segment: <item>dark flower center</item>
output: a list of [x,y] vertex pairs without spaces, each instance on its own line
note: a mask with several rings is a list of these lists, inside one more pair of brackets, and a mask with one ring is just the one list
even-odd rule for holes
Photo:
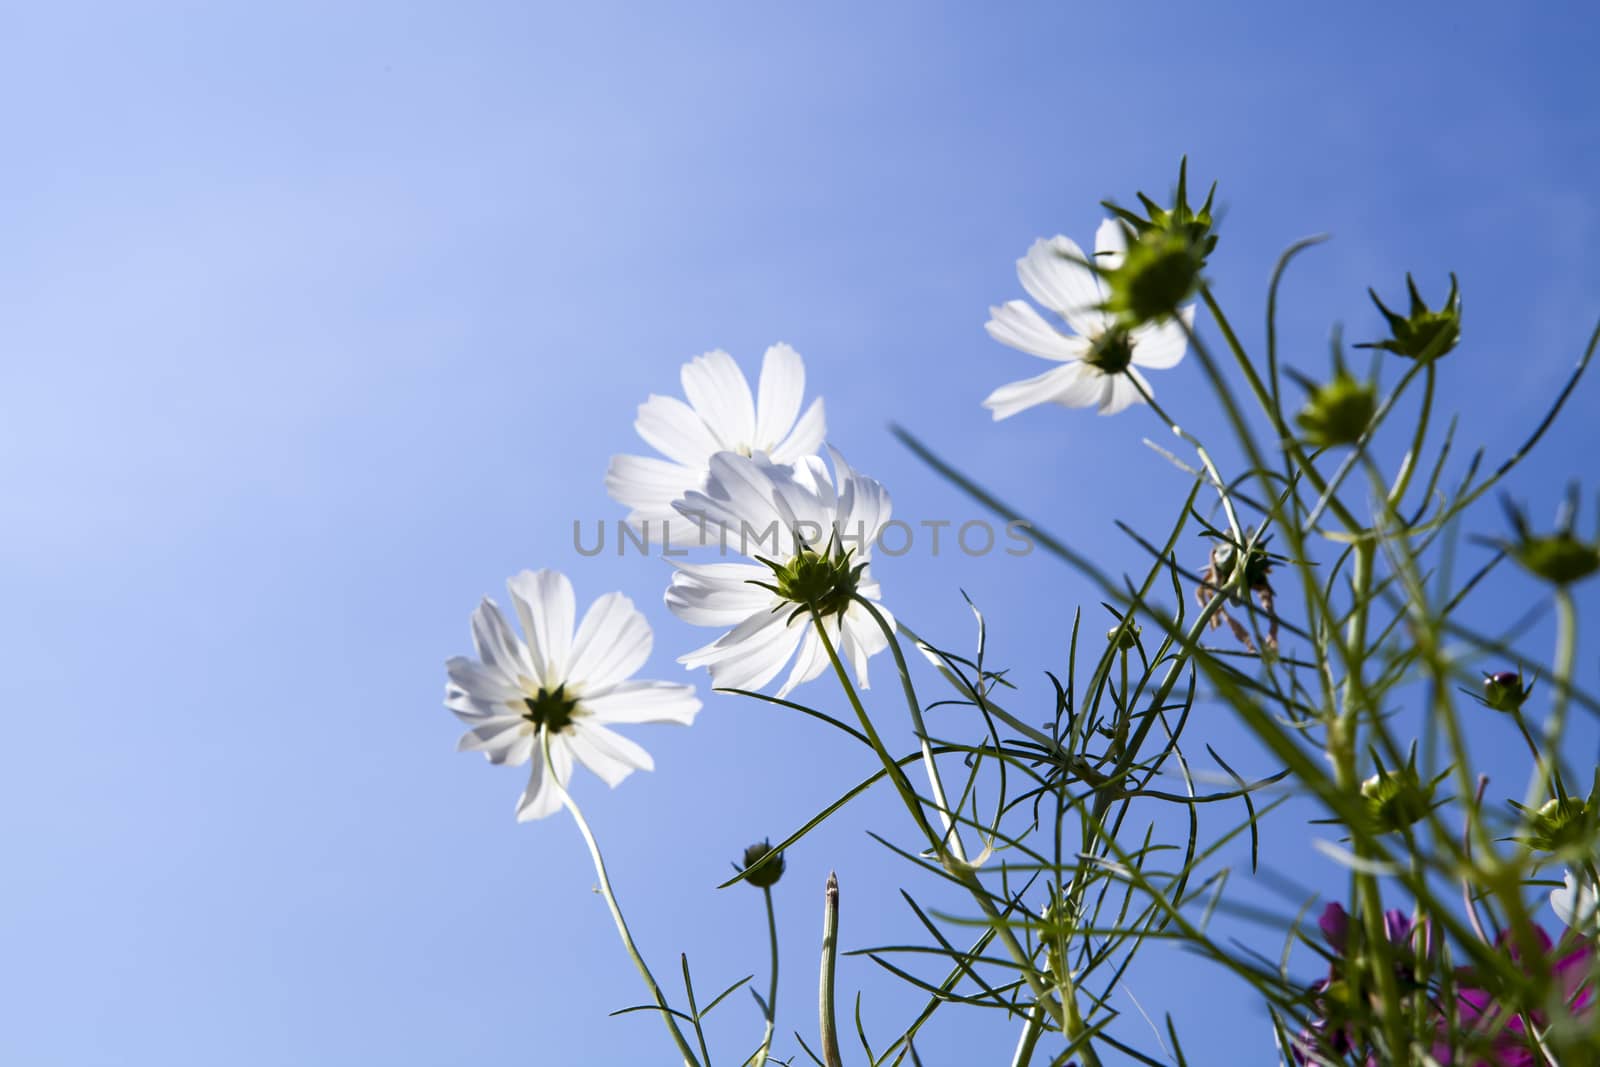
[[1093,340],[1084,361],[1107,374],[1121,373],[1132,363],[1133,345],[1129,331],[1114,325]]
[[540,688],[535,695],[524,699],[526,710],[523,717],[538,727],[552,734],[559,733],[571,725],[578,701],[565,695],[564,684],[552,690]]

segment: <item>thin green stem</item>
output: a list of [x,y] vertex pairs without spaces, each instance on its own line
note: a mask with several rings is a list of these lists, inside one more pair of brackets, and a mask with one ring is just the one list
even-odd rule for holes
[[1577,644],[1577,618],[1575,604],[1567,587],[1561,586],[1556,591],[1557,619],[1557,633],[1552,682],[1554,689],[1551,712],[1544,725],[1543,752],[1540,769],[1551,782],[1553,796],[1559,795],[1560,778],[1559,769],[1559,753],[1570,705]]
[[1045,1015],[1039,1004],[1035,1003],[1030,1010],[1024,1023],[1010,1067],[1028,1067],[1042,1032]]
[[1155,414],[1166,424],[1171,432],[1190,445],[1195,451],[1220,499],[1229,523],[1230,531],[1238,544],[1243,545],[1244,533],[1225,483],[1205,447],[1199,439],[1175,422],[1136,378],[1129,374],[1129,380]]
[[752,1062],[754,1067],[762,1067],[767,1063],[775,1031],[775,1027],[779,971],[779,947],[771,886],[762,886],[768,928],[771,968],[768,994],[765,1003],[765,1027],[762,1043]]
[[[884,747],[875,727],[865,709],[820,615],[812,608],[814,626],[839,682],[869,739],[912,817],[929,841],[935,854],[947,871],[969,891],[1012,958],[1037,1001],[1045,1004],[1060,1026],[1067,1027],[1068,1013],[1055,1003],[1048,987],[1041,980],[1028,953],[1017,940],[1008,923],[999,913],[969,864],[955,859],[946,847],[943,836],[930,826],[923,812],[922,805],[897,763]],[[1099,1067],[1091,1050],[1086,1050],[1087,1063]],[[1070,1014],[1075,1018],[1078,1014],[1073,1004]]]
[[896,663],[909,713],[918,741],[933,800],[944,828],[945,840],[950,852],[959,861],[965,864],[967,857],[957,825],[955,815],[951,810],[931,745],[921,709],[903,652],[893,629],[876,605],[858,594],[852,599],[871,615],[886,639]]
[[1388,496],[1388,506],[1396,515],[1421,457],[1421,452],[1431,417],[1436,385],[1436,372],[1434,363],[1430,361],[1425,366],[1423,398],[1411,446],[1403,460]]
[[[550,771],[552,778],[561,792],[564,805],[573,817],[588,847],[595,869],[601,894],[607,904],[623,944],[643,980],[687,1067],[699,1067],[699,1062],[678,1026],[671,1009],[635,943],[612,888],[604,860],[594,835],[578,807],[563,783]],[[548,768],[548,741],[546,741],[546,756]]]

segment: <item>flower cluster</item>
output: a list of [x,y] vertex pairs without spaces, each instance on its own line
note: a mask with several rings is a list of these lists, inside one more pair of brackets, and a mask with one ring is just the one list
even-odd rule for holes
[[[606,488],[640,526],[678,520],[697,533],[700,548],[736,549],[749,562],[678,562],[664,597],[669,610],[692,625],[726,629],[714,642],[678,658],[688,668],[706,667],[718,689],[761,689],[794,660],[779,697],[821,673],[836,654],[866,687],[869,658],[886,647],[895,626],[870,572],[871,547],[891,515],[891,500],[881,484],[856,472],[831,448],[832,472],[819,455],[825,426],[821,399],[804,406],[805,367],[799,353],[781,343],[767,349],[756,393],[731,357],[719,350],[691,359],[680,371],[685,399],[653,395],[640,406],[635,429],[667,458],[620,455],[612,459]],[[472,618],[477,658],[449,660],[446,705],[471,727],[459,746],[499,764],[532,764],[531,778],[517,809],[519,819],[538,819],[560,809],[574,763],[582,763],[611,785],[653,764],[644,749],[608,728],[619,723],[691,722],[700,706],[690,686],[628,680],[647,660],[653,635],[643,616],[618,592],[598,599],[574,634],[574,595],[567,577],[550,570],[513,577],[509,591],[527,639],[518,636],[487,599]]]
[[[1340,836],[1322,851],[1348,864],[1354,912],[1328,903],[1318,922],[1325,975],[1312,985],[1207,940],[1205,955],[1261,990],[1284,1053],[1297,1063],[1493,1067],[1599,1063],[1600,767],[1587,796],[1576,793],[1564,736],[1569,710],[1596,706],[1578,674],[1575,586],[1600,573],[1600,542],[1578,535],[1576,487],[1549,533],[1534,532],[1521,508],[1507,505],[1513,535],[1464,587],[1453,584],[1448,531],[1522,459],[1571,393],[1575,377],[1519,452],[1491,473],[1474,458],[1456,489],[1447,468],[1454,428],[1425,462],[1438,380],[1462,335],[1459,285],[1434,310],[1408,274],[1409,312],[1400,315],[1371,294],[1388,328],[1366,379],[1348,371],[1336,336],[1331,379],[1316,381],[1279,359],[1274,321],[1279,270],[1269,292],[1266,360],[1253,360],[1204,276],[1218,239],[1215,185],[1198,207],[1189,204],[1186,165],[1166,206],[1140,194],[1141,213],[1108,202],[1090,254],[1064,235],[1035,241],[1015,266],[1025,296],[991,308],[985,329],[999,343],[1056,364],[1039,376],[998,387],[982,402],[997,421],[1047,403],[1113,415],[1141,402],[1193,456],[1157,451],[1192,479],[1171,531],[1156,538],[1124,526],[1152,559],[1144,578],[1087,562],[1064,536],[1038,540],[1094,584],[1115,620],[1093,671],[1085,672],[1076,617],[1054,683],[1054,722],[1041,722],[1022,685],[988,662],[983,614],[974,656],[940,650],[916,635],[885,606],[873,565],[881,533],[897,525],[888,491],[827,444],[823,401],[807,397],[805,361],[784,343],[766,349],[755,385],[727,352],[707,352],[681,366],[681,396],[649,395],[633,424],[651,455],[615,455],[604,479],[626,532],[662,548],[665,606],[676,620],[715,635],[676,659],[719,689],[804,711],[853,735],[881,766],[871,778],[787,837],[748,846],[732,878],[762,890],[774,960],[754,1067],[773,1062],[778,940],[773,893],[801,839],[875,782],[899,797],[921,841],[900,853],[971,896],[985,938],[964,954],[910,894],[904,895],[951,965],[941,987],[890,966],[946,1003],[993,1007],[1024,1025],[1010,1062],[1024,1066],[1052,1032],[1066,1044],[1051,1061],[1102,1067],[1101,1050],[1125,1051],[1099,988],[1147,941],[1194,935],[1171,922],[1204,893],[1220,899],[1228,879],[1204,871],[1222,847],[1200,841],[1197,804],[1242,799],[1255,861],[1260,789],[1299,790]],[[445,704],[468,728],[458,747],[530,769],[516,817],[531,821],[567,807],[583,833],[618,930],[686,1067],[709,1060],[700,1019],[736,987],[699,1009],[684,962],[688,1013],[672,1008],[628,932],[594,837],[568,788],[579,764],[613,786],[653,761],[621,728],[653,723],[691,724],[702,706],[691,685],[636,679],[652,653],[651,627],[620,591],[598,597],[580,617],[567,577],[544,569],[511,577],[509,614],[485,599],[471,617],[475,655],[448,660]],[[1509,669],[1525,652],[1450,619],[1465,596],[1503,559],[1538,580],[1556,605],[1556,655]],[[1225,704],[1278,769],[1252,783],[1206,746],[1232,787],[1199,795],[1183,733],[1198,700]],[[1215,452],[1158,405],[1146,373],[1175,368],[1193,346],[1236,439]],[[1477,714],[1483,729],[1516,729],[1534,759],[1525,799],[1484,802],[1490,782],[1473,763],[1453,689],[1498,714]],[[865,697],[872,657],[892,649],[916,749],[902,759]],[[825,892],[818,1062],[841,1062],[832,997],[838,930],[837,882]],[[1385,471],[1386,423],[1414,378],[1423,393],[1403,460]],[[1567,926],[1557,940],[1528,918],[1528,897],[1554,863],[1570,867],[1548,904]],[[790,695],[831,669],[861,729]],[[990,511],[1023,522],[994,496],[903,432],[927,462]],[[1130,811],[1163,802],[1188,809],[1187,842],[1156,843],[1158,821]],[[951,689],[930,700],[906,662],[905,638]],[[1101,910],[1119,881],[1149,907]],[[1198,533],[1209,545],[1196,574],[1177,547]],[[880,1058],[908,1057],[923,1015]],[[1220,336],[1216,349],[1194,332],[1200,303]],[[1398,384],[1379,386],[1393,356],[1408,361]],[[1137,848],[1122,840],[1124,823],[1148,826]],[[1478,683],[1462,666],[1479,658],[1492,669]],[[1041,851],[1027,841],[1049,825],[1056,839]],[[1285,407],[1284,377],[1305,389]],[[1005,983],[975,977],[1009,965]],[[1179,606],[1160,605],[1168,582]]]

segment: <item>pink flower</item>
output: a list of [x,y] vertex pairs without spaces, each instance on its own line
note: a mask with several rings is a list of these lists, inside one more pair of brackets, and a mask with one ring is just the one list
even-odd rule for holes
[[[1524,1014],[1512,1006],[1501,1004],[1490,992],[1464,985],[1458,992],[1458,1012],[1463,1028],[1486,1036],[1492,1034],[1490,1058],[1474,1060],[1473,1067],[1534,1067],[1544,1061],[1527,1036]],[[1562,954],[1552,959],[1557,947],[1543,929],[1536,925],[1533,929],[1541,956],[1545,958],[1567,1012],[1581,1019],[1591,1013],[1596,1000],[1595,982],[1596,948],[1591,940],[1582,936],[1564,937]],[[1497,939],[1497,946],[1504,948],[1514,961],[1523,964],[1522,951],[1507,931]],[[1533,1008],[1525,1014],[1541,1030],[1550,1024],[1547,1012]],[[1451,1062],[1448,1048],[1434,1054],[1443,1064]],[[1474,980],[1470,972],[1463,972],[1461,978],[1465,983]]]

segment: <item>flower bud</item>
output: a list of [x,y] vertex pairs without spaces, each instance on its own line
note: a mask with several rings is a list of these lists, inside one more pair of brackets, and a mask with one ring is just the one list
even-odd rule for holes
[[748,846],[744,851],[739,869],[746,872],[744,880],[754,887],[766,889],[776,884],[784,873],[786,865],[783,853],[772,848],[768,840]]
[[1520,709],[1533,689],[1531,684],[1524,688],[1520,672],[1515,671],[1503,671],[1484,675],[1484,689],[1483,700],[1491,709],[1504,712],[1513,712]]
[[1557,520],[1557,530],[1548,534],[1536,535],[1531,532],[1525,515],[1520,508],[1508,501],[1504,505],[1516,535],[1516,541],[1500,545],[1523,568],[1538,577],[1557,586],[1566,586],[1585,579],[1600,570],[1600,548],[1595,543],[1581,540],[1575,535],[1574,524],[1578,501],[1578,491],[1575,484],[1569,490],[1567,499]]
[[1143,193],[1136,194],[1146,213],[1143,217],[1108,201],[1103,202],[1103,206],[1113,213],[1135,236],[1141,238],[1152,232],[1167,231],[1180,236],[1197,251],[1202,261],[1214,250],[1218,239],[1214,231],[1213,204],[1217,185],[1213,183],[1203,204],[1196,210],[1189,205],[1187,197],[1187,160],[1185,156],[1181,161],[1178,182],[1171,209],[1163,208]]
[[1121,317],[1126,324],[1135,325],[1176,314],[1179,304],[1199,287],[1205,261],[1217,243],[1213,215],[1215,183],[1198,211],[1189,205],[1187,195],[1187,158],[1181,162],[1177,188],[1170,208],[1163,208],[1143,193],[1137,194],[1146,214],[1137,214],[1108,201],[1103,204],[1124,225],[1128,246],[1118,266],[1103,272],[1109,295],[1105,308]]
[[1126,652],[1133,651],[1137,646],[1141,631],[1139,626],[1130,620],[1126,620],[1122,623],[1109,629],[1106,635],[1108,640],[1120,651]]
[[1457,277],[1452,273],[1450,292],[1444,304],[1437,311],[1429,309],[1422,299],[1412,277],[1408,272],[1407,279],[1410,301],[1410,312],[1403,317],[1390,310],[1371,288],[1369,295],[1388,323],[1392,335],[1386,340],[1356,346],[1386,350],[1408,358],[1432,360],[1443,356],[1453,349],[1459,341],[1461,311]]
[[1326,448],[1355,443],[1371,423],[1377,410],[1377,392],[1374,383],[1359,381],[1340,368],[1333,379],[1325,384],[1314,386],[1305,405],[1295,418],[1308,444],[1316,448]]
[[1528,821],[1526,836],[1528,844],[1535,849],[1555,853],[1587,853],[1596,835],[1596,812],[1595,807],[1578,797],[1553,798],[1532,813]]
[[1532,538],[1518,545],[1513,555],[1517,562],[1530,572],[1556,585],[1567,585],[1588,577],[1600,569],[1600,548],[1577,540],[1569,533],[1563,532],[1548,536]]
[[1415,824],[1427,816],[1432,807],[1433,786],[1422,782],[1413,766],[1408,765],[1393,772],[1382,771],[1363,782],[1360,792],[1367,803],[1369,819],[1373,828],[1380,833],[1395,832]]

